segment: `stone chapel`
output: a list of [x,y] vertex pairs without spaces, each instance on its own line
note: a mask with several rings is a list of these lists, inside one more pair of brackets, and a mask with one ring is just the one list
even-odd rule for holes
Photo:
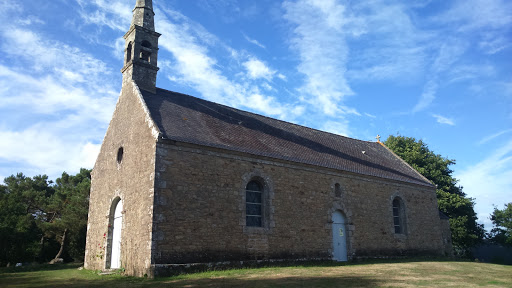
[[152,0],[137,0],[130,28],[124,36],[126,42],[121,93],[93,170],[86,244],[85,268],[101,270],[123,268],[128,275],[164,276],[167,270],[180,264],[310,259],[346,261],[354,258],[417,255],[443,255],[451,253],[451,239],[448,220],[438,212],[435,186],[381,143],[357,140],[274,119],[156,87],[159,33],[155,32]]

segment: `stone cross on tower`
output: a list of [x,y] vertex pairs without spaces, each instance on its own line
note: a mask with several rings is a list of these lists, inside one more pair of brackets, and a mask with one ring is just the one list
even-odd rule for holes
[[158,48],[158,39],[161,34],[155,32],[154,21],[154,16],[152,0],[137,0],[133,13],[133,17],[129,31],[124,35],[125,43],[125,53],[124,66],[121,71],[123,74],[123,86],[129,81],[133,80],[140,88],[155,93],[156,91],[156,80],[158,68],[157,64]]

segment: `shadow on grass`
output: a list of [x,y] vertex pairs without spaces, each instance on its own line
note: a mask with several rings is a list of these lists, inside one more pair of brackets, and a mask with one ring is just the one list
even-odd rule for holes
[[464,262],[469,260],[454,259],[453,257],[404,257],[402,258],[371,258],[352,260],[348,262],[340,262],[325,260],[299,261],[281,261],[269,262],[265,261],[256,263],[246,263],[241,266],[235,263],[234,266],[213,267],[202,266],[187,268],[183,270],[165,271],[162,272],[159,277],[170,277],[182,275],[192,275],[209,272],[235,270],[247,270],[265,268],[284,268],[301,267],[305,268],[324,267],[334,267],[359,265],[378,264],[395,264],[402,263],[425,262],[440,262],[455,261]]
[[468,259],[464,258],[448,257],[444,257],[440,256],[438,257],[414,257],[392,258],[367,258],[354,260],[347,262],[349,266],[350,265],[356,265],[379,264],[384,264],[388,263],[393,264],[403,263],[422,262],[449,262],[453,261],[462,262],[472,262]]
[[127,277],[120,277],[96,279],[68,278],[62,278],[42,279],[36,275],[19,274],[20,277],[9,277],[8,282],[0,281],[11,287],[65,287],[69,288],[80,287],[107,287],[111,288],[120,287],[376,287],[383,283],[375,279],[368,277],[341,276],[323,277],[301,277],[267,278],[225,278],[221,277],[217,278],[185,279],[162,278],[155,280],[141,278]]
[[76,269],[84,265],[82,264],[84,263],[69,263],[67,264],[52,264],[54,265],[46,264],[34,264],[18,267],[4,267],[0,268],[0,274],[7,273],[19,273],[23,272],[44,271],[60,270],[69,269]]

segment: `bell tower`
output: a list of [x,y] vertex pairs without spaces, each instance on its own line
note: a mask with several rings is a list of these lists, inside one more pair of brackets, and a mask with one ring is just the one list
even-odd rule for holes
[[123,86],[128,81],[133,80],[141,89],[155,93],[156,91],[156,80],[158,68],[157,63],[158,49],[158,39],[161,34],[155,32],[154,23],[154,16],[152,0],[137,0],[133,13],[133,17],[129,31],[124,35],[125,43],[125,51],[124,66],[121,71],[123,74]]

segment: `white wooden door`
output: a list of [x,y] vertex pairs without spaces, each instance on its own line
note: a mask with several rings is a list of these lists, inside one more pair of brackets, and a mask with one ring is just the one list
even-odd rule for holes
[[121,200],[119,201],[115,209],[113,225],[112,247],[111,262],[110,269],[117,269],[121,267],[121,243],[122,221],[123,216],[122,213],[123,209]]
[[338,210],[333,213],[332,218],[333,223],[332,224],[333,249],[333,260],[338,261],[347,261],[347,238],[346,223],[345,218],[341,211]]

